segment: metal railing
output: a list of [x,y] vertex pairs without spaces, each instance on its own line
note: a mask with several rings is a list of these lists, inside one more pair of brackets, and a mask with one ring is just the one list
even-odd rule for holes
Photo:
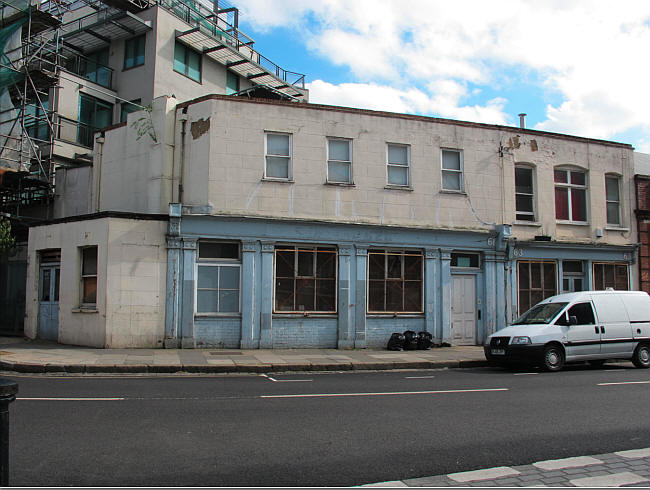
[[58,115],[57,117],[56,138],[60,140],[83,146],[89,148],[93,147],[93,142],[94,133],[100,129],[84,123]]
[[247,58],[263,67],[267,71],[288,84],[305,89],[305,75],[285,70],[278,65],[262,55],[253,48],[254,40],[238,29],[217,16],[215,12],[192,0],[158,0],[158,4],[191,25],[196,27],[202,32],[230,46]]
[[86,57],[68,50],[64,50],[62,56],[64,58],[63,63],[65,69],[85,79],[107,88],[111,89],[113,80],[113,69],[105,65]]

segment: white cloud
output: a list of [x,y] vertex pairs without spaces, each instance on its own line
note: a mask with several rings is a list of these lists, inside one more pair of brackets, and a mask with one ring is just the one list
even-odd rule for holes
[[[460,0],[453,2],[422,0],[327,0],[306,2],[297,0],[236,0],[248,19],[259,29],[287,26],[300,30],[310,50],[335,64],[347,67],[356,78],[352,82],[335,86],[318,80],[312,83],[311,100],[404,112],[432,112],[443,116],[499,123],[506,122],[504,98],[487,101],[478,106],[466,106],[466,84],[507,91],[514,70],[525,73],[532,71],[545,90],[557,91],[562,103],[547,106],[545,118],[536,128],[602,138],[643,126],[647,131],[650,111],[647,82],[650,78],[650,65],[644,60],[650,41],[650,2],[639,0],[616,2],[609,0],[547,0],[543,2],[528,0]],[[370,94],[381,95],[374,100]]]

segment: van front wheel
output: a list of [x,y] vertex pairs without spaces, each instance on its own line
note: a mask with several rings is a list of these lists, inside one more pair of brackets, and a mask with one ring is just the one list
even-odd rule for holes
[[544,370],[552,372],[559,371],[562,369],[564,362],[564,353],[561,347],[554,345],[548,345],[544,350],[542,360],[542,366]]
[[633,355],[632,361],[634,365],[638,368],[650,368],[650,344],[639,344],[636,348]]

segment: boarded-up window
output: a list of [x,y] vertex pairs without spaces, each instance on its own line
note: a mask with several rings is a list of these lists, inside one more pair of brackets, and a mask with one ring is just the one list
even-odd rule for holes
[[401,313],[421,313],[423,309],[423,252],[417,251],[368,250],[368,312],[382,313],[386,312]]
[[520,315],[544,299],[557,294],[556,271],[556,263],[543,261],[520,261],[517,263],[518,281],[518,310]]
[[275,250],[275,312],[303,312],[336,313],[336,306],[337,251],[334,247],[320,246],[312,247],[304,246],[279,245]]

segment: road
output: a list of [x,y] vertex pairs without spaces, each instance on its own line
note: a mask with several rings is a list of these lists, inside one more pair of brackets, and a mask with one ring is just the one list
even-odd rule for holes
[[627,362],[594,369],[577,365],[559,373],[520,372],[494,368],[411,371],[184,377],[12,377],[19,382],[19,399],[11,405],[11,441],[10,484],[18,486],[196,486],[344,486],[419,477],[493,466],[527,464],[534,461],[647,447],[650,440],[650,370],[635,369]]

